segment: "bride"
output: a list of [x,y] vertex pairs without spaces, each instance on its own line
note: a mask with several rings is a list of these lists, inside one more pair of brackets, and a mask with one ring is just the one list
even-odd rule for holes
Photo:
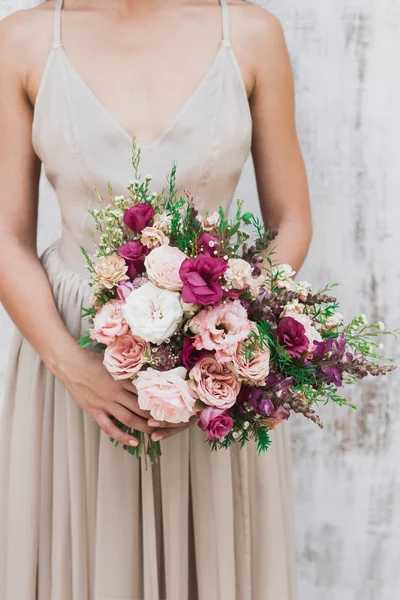
[[[295,129],[292,73],[281,27],[271,14],[239,0],[55,0],[16,14],[0,22],[0,299],[18,328],[12,349],[0,436],[0,598],[6,600],[295,600],[296,590],[292,520],[290,450],[287,428],[280,426],[270,452],[259,457],[252,446],[211,454],[197,425],[173,427],[154,422],[139,406],[131,384],[113,382],[96,354],[80,349],[76,341],[81,331],[81,307],[87,304],[90,292],[80,245],[88,246],[88,209],[96,206],[95,187],[105,194],[109,179],[119,195],[133,175],[130,160],[131,137],[135,135],[142,148],[142,172],[152,174],[154,189],[160,190],[173,160],[178,161],[178,190],[190,189],[201,212],[229,206],[250,148],[253,154],[262,214],[267,226],[279,230],[276,259],[299,269],[306,255],[311,233],[307,181]],[[62,212],[62,238],[38,259],[36,249],[38,186],[41,164],[55,190]],[[109,434],[124,443],[136,444],[135,439],[114,429],[111,416],[162,441],[163,454],[160,464],[151,469],[109,443]]]

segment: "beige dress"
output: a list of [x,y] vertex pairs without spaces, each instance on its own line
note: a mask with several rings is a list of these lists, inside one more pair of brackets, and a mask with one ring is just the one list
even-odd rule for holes
[[[259,458],[253,446],[211,454],[198,426],[163,442],[161,464],[146,470],[144,464],[113,445],[92,420],[72,401],[64,387],[55,379],[26,340],[18,333],[13,346],[0,435],[0,599],[10,600],[295,600],[296,592],[293,534],[290,448],[287,428],[281,425],[275,433],[270,451]],[[88,304],[89,286],[79,244],[90,246],[87,231],[90,221],[87,210],[97,205],[93,187],[105,194],[108,179],[119,195],[132,177],[129,135],[97,99],[71,65],[61,44],[60,27],[62,0],[57,3],[53,44],[37,99],[33,129],[33,145],[57,194],[62,213],[63,230],[60,242],[47,250],[42,258],[58,308],[69,331],[78,339],[81,332],[81,307]],[[161,189],[174,158],[178,163],[179,190],[190,189],[200,211],[215,210],[220,204],[228,209],[251,144],[251,118],[243,79],[229,39],[228,6],[222,0],[223,34],[220,48],[211,67],[168,128],[154,143],[143,147],[142,173],[152,173],[154,189]]]

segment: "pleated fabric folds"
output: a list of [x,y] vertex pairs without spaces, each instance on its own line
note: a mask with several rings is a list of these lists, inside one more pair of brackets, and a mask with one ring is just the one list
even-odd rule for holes
[[[196,427],[161,443],[163,454],[158,465],[151,467],[113,446],[97,425],[74,403],[61,383],[52,376],[28,342],[17,333],[14,340],[0,434],[0,599],[5,600],[290,600],[296,599],[291,514],[290,453],[286,427],[282,426],[274,433],[273,445],[267,454],[257,457],[254,447],[211,453],[200,430]],[[44,254],[42,261],[47,272],[58,308],[69,331],[78,339],[82,328],[79,309],[88,302],[89,288],[86,279],[62,264],[56,244]]]

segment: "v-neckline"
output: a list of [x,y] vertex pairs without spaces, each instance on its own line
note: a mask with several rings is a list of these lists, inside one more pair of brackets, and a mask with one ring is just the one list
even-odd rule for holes
[[[139,146],[144,150],[148,150],[153,148],[160,144],[176,127],[180,120],[190,107],[213,72],[215,67],[224,51],[228,51],[231,47],[222,41],[210,65],[194,89],[183,103],[175,115],[154,140],[148,143],[143,143],[137,140]],[[130,143],[135,136],[129,133],[117,117],[99,98],[90,86],[80,74],[68,57],[62,44],[54,50],[60,51],[67,66],[76,79],[103,113],[108,119]]]

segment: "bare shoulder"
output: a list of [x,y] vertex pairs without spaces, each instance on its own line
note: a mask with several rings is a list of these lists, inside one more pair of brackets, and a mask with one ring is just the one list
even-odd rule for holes
[[51,46],[54,2],[50,1],[33,8],[17,11],[0,21],[0,63],[2,70],[7,69],[7,71],[15,74],[19,74],[22,78],[26,76],[34,61],[47,49]]
[[230,18],[233,34],[240,35],[252,46],[261,46],[268,47],[268,45],[279,43],[285,38],[280,20],[270,12],[261,7],[242,0],[232,0],[229,4]]

